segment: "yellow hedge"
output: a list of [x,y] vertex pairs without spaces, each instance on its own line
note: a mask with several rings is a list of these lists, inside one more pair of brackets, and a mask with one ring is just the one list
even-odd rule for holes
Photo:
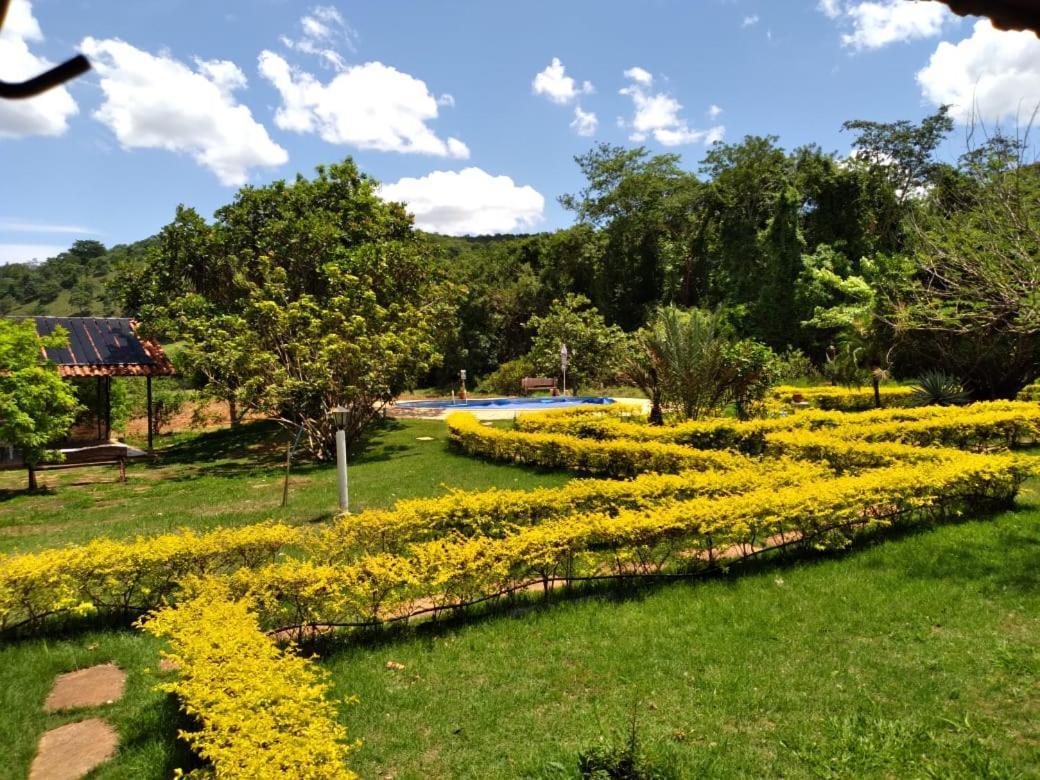
[[199,723],[198,729],[178,733],[211,767],[200,775],[233,780],[280,780],[287,777],[303,780],[352,780],[357,777],[344,763],[350,750],[345,727],[337,722],[335,708],[326,696],[329,687],[322,672],[313,663],[290,650],[281,650],[260,628],[256,614],[248,601],[227,599],[226,589],[217,581],[197,582],[193,595],[176,606],[161,609],[140,622],[145,631],[169,640],[170,651],[163,654],[176,664],[178,678],[159,688],[178,697],[185,712]]
[[576,479],[561,487],[520,490],[453,491],[442,497],[399,501],[392,510],[364,512],[340,518],[305,543],[308,556],[317,560],[342,559],[352,552],[401,552],[408,543],[459,534],[465,536],[502,536],[524,527],[578,513],[604,512],[611,513],[624,509],[647,509],[669,501],[738,494],[754,489],[802,484],[832,477],[833,473],[822,464],[786,459],[777,459],[768,463],[755,461],[745,468],[729,471],[686,471],[675,474],[644,473],[630,480]]
[[698,450],[673,444],[654,442],[594,442],[571,436],[503,430],[481,425],[473,414],[458,412],[446,418],[451,440],[466,453],[492,459],[556,469],[562,469],[621,477],[628,477],[645,472],[674,473],[682,470],[733,469],[747,465],[747,459],[736,453]]
[[185,576],[231,571],[240,567],[256,567],[271,561],[288,546],[298,542],[298,530],[282,524],[260,523],[237,528],[226,528],[200,534],[189,530],[131,541],[98,539],[84,545],[46,550],[36,553],[0,557],[0,631],[21,625],[36,627],[48,616],[62,613],[87,614],[97,610],[116,611],[142,611],[158,605],[177,588]]
[[[789,386],[778,386],[771,389],[770,398],[775,402],[790,403],[795,395],[800,395],[811,406],[826,410],[859,411],[876,408],[873,387],[854,388],[831,386],[797,387]],[[879,388],[882,406],[886,407],[897,406],[908,406],[912,401],[913,389],[909,387],[885,385]]]
[[776,418],[745,421],[728,418],[689,421],[669,426],[652,426],[614,416],[586,414],[578,415],[543,412],[520,415],[516,428],[525,432],[554,433],[600,440],[624,438],[640,441],[655,441],[680,444],[707,449],[733,449],[752,454],[763,452],[767,435],[775,432],[802,429],[823,431],[837,438],[899,442],[923,446],[954,446],[960,448],[974,448],[986,446],[1013,446],[1040,436],[1040,408],[1036,404],[1002,401],[981,403],[961,407],[929,407],[884,409],[852,414],[832,411],[807,411]]
[[795,544],[829,547],[845,545],[850,535],[900,519],[905,522],[938,518],[965,511],[1006,505],[1030,470],[1017,456],[960,454],[922,467],[902,464],[801,485],[762,488],[741,494],[669,502],[647,509],[577,514],[522,528],[502,536],[451,537],[411,544],[400,554],[380,553],[344,561],[283,561],[255,570],[240,569],[227,580],[236,593],[255,596],[268,625],[282,627],[318,624],[366,624],[445,607],[458,607],[551,578],[574,579],[590,576],[616,576],[697,570],[723,556],[736,557],[767,547]]

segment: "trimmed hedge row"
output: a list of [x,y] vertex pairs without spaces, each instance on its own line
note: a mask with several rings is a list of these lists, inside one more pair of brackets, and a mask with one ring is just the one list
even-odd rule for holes
[[698,450],[674,444],[654,442],[594,442],[573,436],[505,431],[481,425],[472,413],[458,412],[449,416],[446,421],[452,441],[466,453],[500,461],[620,477],[629,477],[646,472],[673,473],[684,470],[705,470],[710,469],[731,470],[747,466],[749,459],[736,453]]
[[[791,402],[795,396],[799,396],[813,407],[825,410],[852,411],[862,411],[875,408],[875,399],[873,387],[852,388],[835,386],[820,386],[806,387],[778,386],[771,389],[769,398],[777,402]],[[911,387],[887,385],[879,388],[882,407],[907,406],[912,403],[914,391]]]
[[217,580],[195,582],[192,595],[176,606],[160,609],[139,623],[146,632],[169,640],[169,651],[162,654],[178,668],[178,679],[159,685],[161,690],[178,696],[182,709],[199,723],[198,729],[178,733],[211,767],[191,775],[217,778],[267,780],[298,778],[305,780],[353,780],[358,776],[345,767],[350,748],[345,727],[337,722],[335,708],[327,696],[329,686],[324,675],[311,661],[278,646],[261,629],[251,601],[228,599],[226,588]]
[[674,443],[705,449],[733,449],[752,454],[762,453],[770,434],[781,431],[808,430],[820,431],[837,438],[879,442],[890,441],[923,446],[951,446],[959,448],[979,448],[989,446],[1014,446],[1026,440],[1035,440],[1040,434],[1040,405],[1002,401],[975,404],[963,407],[923,407],[908,409],[885,409],[853,414],[838,412],[809,411],[778,418],[744,421],[728,418],[689,421],[670,426],[648,426],[636,418],[627,420],[614,415],[562,414],[558,411],[524,414],[517,419],[517,429],[525,432],[554,433],[600,440],[621,439]]
[[852,535],[894,522],[924,521],[1007,504],[1030,471],[1016,456],[961,453],[923,468],[902,464],[803,485],[763,488],[736,495],[699,498],[662,504],[653,508],[577,514],[523,528],[503,536],[454,537],[411,544],[402,554],[380,553],[346,561],[287,560],[255,570],[242,569],[226,578],[234,593],[256,597],[266,626],[282,628],[367,624],[482,601],[541,581],[697,571],[721,561],[784,545],[811,545],[818,548],[843,547]]
[[138,612],[156,607],[179,588],[181,580],[188,576],[232,571],[241,567],[258,567],[273,560],[288,547],[299,542],[299,531],[289,526],[267,522],[235,528],[224,528],[201,534],[189,530],[126,542],[108,539],[97,539],[86,544],[0,558],[0,631],[22,626],[35,629],[48,617],[60,614],[86,615],[100,610],[108,612]]

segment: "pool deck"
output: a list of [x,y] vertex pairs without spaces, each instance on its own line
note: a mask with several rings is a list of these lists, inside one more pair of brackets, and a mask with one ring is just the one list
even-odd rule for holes
[[[468,409],[404,407],[393,406],[388,408],[386,412],[387,417],[405,419],[442,420],[455,411],[466,411],[472,413],[481,421],[510,420],[520,414],[540,411],[533,409],[490,408],[468,408]],[[648,412],[650,403],[646,399],[614,397],[613,401],[620,403],[641,405]]]

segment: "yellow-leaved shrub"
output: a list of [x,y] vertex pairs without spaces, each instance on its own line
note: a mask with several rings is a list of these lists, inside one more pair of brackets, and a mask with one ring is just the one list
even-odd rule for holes
[[323,672],[311,661],[296,654],[292,648],[281,649],[261,629],[252,602],[230,598],[226,584],[214,578],[191,581],[190,595],[177,605],[159,609],[140,622],[145,631],[168,640],[169,650],[163,653],[176,666],[176,679],[159,685],[161,689],[178,697],[183,710],[197,722],[199,728],[178,733],[210,765],[199,775],[232,780],[280,780],[287,777],[303,780],[353,780],[358,776],[347,768],[345,761],[352,745],[348,744],[346,730],[337,720],[335,707],[327,696],[329,686]]

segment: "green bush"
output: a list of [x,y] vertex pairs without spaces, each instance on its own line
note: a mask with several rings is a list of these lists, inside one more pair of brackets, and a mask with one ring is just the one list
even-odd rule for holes
[[482,392],[506,395],[515,395],[521,391],[521,378],[535,375],[535,370],[528,357],[522,357],[517,359],[503,363],[492,373],[481,382],[478,389]]

